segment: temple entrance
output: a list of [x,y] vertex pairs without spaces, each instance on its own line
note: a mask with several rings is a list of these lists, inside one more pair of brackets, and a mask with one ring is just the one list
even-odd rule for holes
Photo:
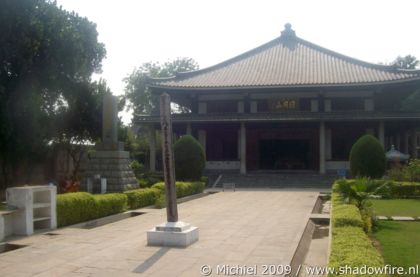
[[260,169],[269,170],[305,170],[310,169],[311,160],[310,153],[311,148],[309,139],[265,139],[259,141],[260,157]]

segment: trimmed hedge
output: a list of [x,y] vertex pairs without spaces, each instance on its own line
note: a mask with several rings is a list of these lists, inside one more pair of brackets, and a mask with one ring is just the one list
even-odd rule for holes
[[70,225],[89,220],[95,218],[96,210],[96,204],[93,197],[90,193],[82,192],[76,192],[72,193],[61,194],[57,195],[57,211],[56,209],[57,217],[57,223],[58,227]]
[[124,194],[115,193],[100,195],[95,195],[85,192],[77,192],[71,193],[61,194],[57,196],[57,223],[59,227],[70,225],[106,216],[122,212],[126,210],[127,206],[127,198]]
[[[187,196],[195,194],[202,193],[206,185],[202,182],[176,182],[176,190],[177,198],[181,198]],[[164,182],[160,182],[156,184],[151,187],[157,189],[163,191],[165,190],[165,186]]]
[[127,210],[127,197],[125,194],[117,193],[108,193],[110,194],[97,195],[93,195],[93,197],[96,203],[97,207],[97,211],[96,218],[104,217],[110,215],[120,213],[126,210]]
[[334,227],[354,226],[361,227],[363,228],[364,224],[359,210],[355,205],[347,204],[344,204],[336,206],[332,212],[332,223]]
[[[346,266],[354,268],[356,267],[361,268],[362,266],[373,267],[384,267],[384,261],[382,257],[374,247],[365,232],[360,227],[352,226],[347,226],[345,227],[333,227],[332,234],[332,239],[331,252],[329,260],[329,266],[334,267],[336,271]],[[382,276],[380,275],[357,275],[360,276]],[[342,276],[355,276],[353,275],[343,275]]]
[[401,184],[393,183],[390,185],[391,193],[391,197],[394,198],[420,198],[420,184],[410,184],[412,185],[405,184]]
[[[382,189],[376,193],[384,198],[420,198],[420,183],[412,182],[404,182],[388,180],[372,180],[378,187],[385,184],[387,186]],[[343,179],[339,182],[346,182],[350,184],[354,184],[357,180],[345,180]],[[338,185],[334,183],[333,190],[338,192]]]
[[[352,268],[365,266],[370,267],[384,267],[384,261],[382,257],[373,245],[366,233],[362,230],[364,225],[359,209],[353,205],[343,203],[341,196],[338,191],[338,184],[333,184],[332,203],[332,222],[331,226],[332,230],[332,240],[331,251],[329,259],[329,266],[334,267],[336,271],[346,266]],[[343,274],[339,276],[354,276]],[[371,276],[381,276],[379,275],[368,275]],[[369,276],[367,275],[357,275],[360,276]],[[333,274],[329,274],[329,276],[333,276]]]
[[124,192],[124,193],[127,197],[129,209],[137,209],[143,207],[149,206],[154,204],[156,200],[159,196],[161,192],[158,189],[154,188],[147,188],[143,189],[140,189],[132,190]]
[[[202,193],[206,185],[202,182],[176,182],[176,190],[177,198],[180,198],[195,194]],[[152,186],[152,188],[156,189],[161,191],[161,192],[160,196],[156,199],[155,203],[155,207],[158,208],[162,208],[166,206],[165,192],[165,183],[164,185],[163,181]]]
[[[135,209],[156,204],[158,201],[165,203],[164,192],[165,187],[163,182],[156,184],[151,188],[131,190],[123,193],[112,193],[100,195],[95,195],[85,192],[78,192],[62,194],[57,195],[57,221],[58,227],[66,226],[123,212],[128,209]],[[176,182],[177,197],[182,197],[203,192],[205,185],[201,182]]]

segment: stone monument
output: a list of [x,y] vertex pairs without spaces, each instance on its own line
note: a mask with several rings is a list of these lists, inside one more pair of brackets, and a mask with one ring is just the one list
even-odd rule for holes
[[118,134],[117,130],[118,126],[118,120],[117,97],[110,95],[105,95],[103,99],[103,103],[102,142],[96,144],[95,148],[95,152],[90,155],[90,158],[85,167],[84,176],[87,182],[91,184],[94,179],[102,179],[102,186],[103,184],[103,180],[106,179],[106,191],[111,192],[115,192],[124,191],[129,189],[138,188],[139,186],[130,165],[131,161],[128,151],[124,151],[124,143],[118,141]]
[[197,241],[199,237],[199,232],[197,227],[194,227],[187,223],[178,220],[178,214],[176,198],[175,175],[173,150],[172,135],[172,126],[170,108],[170,98],[168,94],[165,93],[160,96],[160,111],[161,119],[162,141],[162,151],[164,170],[166,200],[167,222],[159,225],[147,232],[147,244],[153,246],[185,247]]

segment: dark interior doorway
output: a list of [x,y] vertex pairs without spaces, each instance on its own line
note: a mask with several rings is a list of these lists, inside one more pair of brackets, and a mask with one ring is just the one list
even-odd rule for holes
[[310,140],[297,140],[279,139],[274,140],[259,140],[260,156],[260,169],[271,170],[305,170],[310,169]]

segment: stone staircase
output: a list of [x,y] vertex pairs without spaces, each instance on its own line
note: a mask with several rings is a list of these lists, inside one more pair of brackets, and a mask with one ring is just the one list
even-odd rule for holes
[[[222,188],[225,183],[234,183],[237,188],[315,188],[330,189],[333,182],[338,176],[332,175],[322,175],[312,172],[275,173],[259,172],[254,172],[244,175],[236,173],[231,173],[209,174],[209,187],[216,188]],[[216,184],[217,179],[219,179]]]

